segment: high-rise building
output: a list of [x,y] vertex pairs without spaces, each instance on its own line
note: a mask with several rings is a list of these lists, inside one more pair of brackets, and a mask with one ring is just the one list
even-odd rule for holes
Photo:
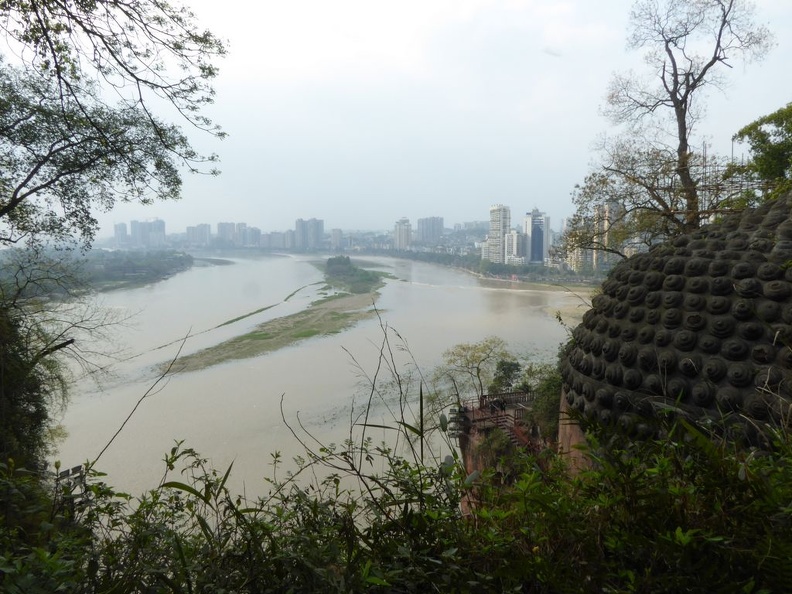
[[515,265],[523,265],[525,262],[525,243],[523,234],[519,230],[512,229],[504,236],[505,262],[506,264]]
[[550,218],[544,213],[535,208],[530,213],[526,213],[524,221],[524,233],[527,245],[526,256],[528,262],[536,264],[544,264],[549,257],[550,237]]
[[[596,205],[594,213],[594,234],[596,242],[607,248],[617,249],[622,246],[616,244],[616,240],[611,228],[619,219],[622,213],[622,206],[617,202],[613,201]],[[607,271],[620,260],[620,256],[600,249],[592,251],[592,265],[594,270],[599,271]]]
[[234,245],[236,226],[234,223],[228,222],[219,222],[217,225],[217,238],[222,245],[227,245],[229,246]]
[[260,247],[261,243],[261,239],[262,233],[260,229],[256,227],[247,227],[245,232],[244,243],[245,247]]
[[116,246],[123,246],[127,244],[128,240],[127,227],[126,223],[119,223],[114,225],[114,239]]
[[165,221],[159,219],[155,219],[146,223],[149,225],[148,241],[147,245],[148,247],[163,248],[166,242],[166,232]]
[[283,233],[283,249],[291,250],[296,249],[296,235],[295,230],[288,230]]
[[324,220],[312,218],[308,220],[300,219],[296,219],[294,232],[295,240],[294,249],[313,251],[321,248],[324,241]]
[[343,233],[341,229],[331,229],[331,249],[334,251],[343,251],[344,247],[343,239]]
[[203,223],[196,226],[196,240],[198,245],[207,246],[211,243],[211,225],[207,223]]
[[505,236],[510,230],[511,225],[510,208],[501,204],[495,204],[490,209],[490,219],[489,232],[487,240],[487,257],[486,259],[494,263],[505,263]]
[[410,249],[412,236],[412,230],[410,221],[406,218],[402,218],[396,222],[394,230],[394,240],[393,242],[395,250],[404,251]]
[[444,221],[442,217],[429,217],[427,218],[418,218],[417,225],[416,242],[423,244],[437,244],[442,238],[444,227]]
[[282,232],[271,232],[265,235],[267,235],[266,241],[262,240],[262,246],[271,249],[285,249],[285,234]]
[[321,219],[309,219],[309,232],[308,236],[309,240],[309,249],[313,250],[322,249],[324,242],[324,221]]
[[143,246],[142,230],[141,223],[135,219],[130,222],[130,241],[131,245],[136,246]]
[[165,231],[165,221],[158,219],[144,221],[138,221],[134,220],[130,222],[131,232],[130,237],[132,245],[136,247],[151,247],[160,248],[165,245],[166,232]]
[[235,245],[239,246],[243,246],[247,245],[247,224],[243,222],[238,222],[240,223],[236,223],[234,235],[234,241]]

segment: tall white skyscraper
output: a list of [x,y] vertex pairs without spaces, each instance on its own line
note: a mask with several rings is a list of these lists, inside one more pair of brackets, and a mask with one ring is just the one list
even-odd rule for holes
[[505,236],[505,263],[513,265],[523,265],[525,262],[525,243],[523,233],[512,228]]
[[394,230],[394,249],[401,251],[408,250],[411,244],[412,228],[409,219],[403,218],[396,222]]
[[505,263],[505,236],[509,233],[511,225],[510,208],[501,204],[495,204],[490,209],[490,221],[489,234],[487,240],[487,259],[494,263]]

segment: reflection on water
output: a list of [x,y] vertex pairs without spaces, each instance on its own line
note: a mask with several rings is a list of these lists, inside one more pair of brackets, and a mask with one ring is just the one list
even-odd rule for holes
[[[315,338],[261,357],[229,363],[198,372],[172,376],[160,390],[147,398],[97,466],[110,474],[109,482],[134,494],[157,484],[162,472],[160,460],[178,438],[205,455],[219,468],[235,461],[233,487],[253,495],[262,489],[261,477],[269,474],[270,453],[280,449],[287,459],[302,452],[280,416],[281,399],[286,419],[296,424],[297,415],[318,440],[340,442],[348,435],[353,401],[359,409],[367,393],[367,377],[375,372],[384,330],[375,318],[337,335]],[[116,366],[116,377],[99,389],[89,381],[80,382],[63,421],[70,435],[58,453],[65,466],[94,458],[158,375],[152,366],[175,356],[177,346],[154,350],[187,334],[206,330],[254,310],[274,304],[273,308],[237,323],[200,334],[186,342],[184,352],[191,352],[245,331],[257,323],[303,309],[319,295],[322,276],[306,259],[286,257],[238,261],[234,266],[199,267],[152,286],[107,294],[107,306],[142,312],[134,328],[120,330],[114,340],[124,342],[129,353],[143,353]],[[393,344],[400,374],[415,361],[426,373],[440,362],[443,351],[460,342],[475,342],[491,334],[504,338],[515,353],[552,358],[566,331],[552,318],[555,309],[575,306],[578,298],[558,291],[542,291],[506,283],[485,285],[468,273],[416,262],[378,258],[377,262],[399,279],[387,282],[377,303],[383,325],[402,336],[406,345]],[[302,289],[285,304],[283,299],[297,289]]]

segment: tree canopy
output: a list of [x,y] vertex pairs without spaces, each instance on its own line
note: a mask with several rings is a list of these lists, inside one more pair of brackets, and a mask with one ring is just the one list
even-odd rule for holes
[[740,129],[733,137],[736,141],[747,143],[751,151],[751,157],[747,164],[739,168],[750,174],[757,176],[760,180],[781,186],[782,191],[792,187],[792,102],[785,106],[768,115],[761,117]]
[[175,107],[178,119],[220,136],[221,132],[201,111],[213,99],[211,81],[218,72],[212,61],[224,53],[224,45],[210,33],[197,30],[191,11],[153,0],[74,2],[58,0],[27,2],[0,2],[0,28],[8,42],[0,62],[0,243],[41,240],[64,242],[76,237],[89,246],[96,230],[95,210],[108,210],[118,201],[148,201],[179,198],[182,166],[194,171],[217,158],[198,154],[177,125],[154,116],[152,105]]
[[450,383],[455,397],[465,399],[484,395],[488,386],[494,381],[498,367],[499,361],[513,361],[514,357],[509,352],[504,340],[496,336],[491,336],[474,343],[460,343],[447,350],[443,354],[443,364],[434,373],[439,384]]
[[211,102],[214,94],[211,81],[218,73],[213,60],[226,52],[223,42],[207,30],[199,29],[194,14],[185,7],[155,0],[109,0],[72,2],[65,0],[8,0],[0,2],[0,27],[9,43],[9,50],[14,51],[29,70],[39,71],[54,80],[62,97],[70,97],[82,106],[89,100],[103,102],[97,95],[85,95],[85,84],[95,80],[103,83],[104,90],[113,90],[127,107],[137,107],[150,116],[151,99],[157,97],[172,105],[188,121],[207,130],[218,131],[201,111],[202,106]]
[[[44,246],[90,246],[98,226],[95,212],[109,210],[119,201],[149,202],[180,198],[182,170],[211,172],[215,155],[199,155],[179,126],[184,124],[221,137],[222,133],[202,112],[213,96],[212,79],[218,74],[214,61],[225,53],[224,44],[211,33],[198,29],[194,15],[185,8],[157,0],[0,0],[0,28],[5,44],[0,51],[0,247],[18,244],[28,249],[6,252],[0,295],[0,454],[38,469],[43,466],[53,408],[64,402],[67,375],[60,359],[68,354],[84,361],[89,351],[84,343],[75,349],[75,334],[100,331],[109,321],[101,312],[74,302],[62,303],[41,297],[47,287],[68,286],[42,256]],[[167,115],[162,119],[154,114],[154,107]]]
[[73,95],[62,96],[56,80],[40,72],[25,72],[0,62],[0,163],[0,219],[4,224],[0,232],[0,242],[11,243],[42,238],[63,242],[79,236],[87,246],[93,237],[98,225],[93,215],[95,209],[108,210],[118,201],[136,201],[147,203],[157,199],[175,199],[179,197],[181,179],[175,154],[194,155],[185,136],[175,126],[166,124],[136,108],[127,106],[109,107],[90,99],[89,91],[75,91]]
[[610,80],[604,112],[621,132],[602,141],[599,148],[601,160],[573,194],[576,212],[566,246],[567,250],[579,248],[604,250],[619,253],[629,252],[631,244],[650,244],[678,232],[688,232],[724,206],[743,187],[734,180],[730,184],[723,181],[724,160],[715,155],[707,155],[704,143],[695,137],[696,126],[704,115],[706,90],[723,86],[726,69],[739,59],[746,61],[761,59],[772,45],[772,35],[766,27],[756,24],[753,6],[746,0],[636,0],[631,11],[628,38],[628,49],[643,51],[647,71],[618,73]]

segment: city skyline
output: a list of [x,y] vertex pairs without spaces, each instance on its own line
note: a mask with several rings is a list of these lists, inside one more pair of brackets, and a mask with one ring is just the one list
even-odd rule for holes
[[[182,200],[146,207],[127,203],[99,216],[105,236],[116,222],[160,216],[175,229],[224,219],[228,213],[263,228],[286,229],[301,215],[322,218],[331,228],[389,229],[402,217],[441,215],[450,224],[486,218],[486,206],[497,202],[510,205],[515,213],[532,209],[521,197],[537,196],[537,207],[557,223],[573,212],[571,194],[589,171],[599,137],[621,132],[601,114],[613,72],[647,74],[639,52],[625,50],[630,2],[574,0],[560,2],[438,1],[430,11],[425,3],[409,0],[398,4],[351,2],[330,5],[314,0],[298,3],[260,3],[250,6],[249,18],[241,19],[221,3],[195,0],[190,4],[202,23],[230,42],[229,56],[219,64],[215,103],[206,110],[229,135],[222,141],[184,129],[200,151],[219,154],[221,176],[185,175]],[[736,60],[724,83],[697,98],[705,112],[695,125],[695,150],[739,159],[748,153],[743,145],[732,144],[732,136],[741,127],[784,106],[790,100],[785,76],[792,50],[792,2],[758,0],[755,19],[772,29],[777,44],[763,61],[746,65]]]
[[[452,229],[475,223],[484,223],[489,221],[488,207],[482,207],[480,217],[450,222],[448,216],[435,214],[409,217],[405,216],[398,217],[392,221],[384,221],[382,225],[368,228],[348,227],[335,223],[326,227],[330,229],[340,229],[347,232],[391,232],[398,221],[405,219],[411,223],[413,232],[418,234],[420,221],[430,221],[439,219],[444,222],[444,229]],[[296,221],[304,219],[295,217],[290,226],[269,228],[265,225],[240,218],[236,221],[230,221],[228,215],[223,218],[212,221],[206,220],[189,225],[175,225],[169,220],[168,225],[172,233],[187,233],[189,228],[206,224],[215,225],[226,222],[235,224],[240,221],[258,228],[263,232],[283,232],[293,228]],[[119,219],[109,228],[102,227],[97,237],[101,239],[106,239],[114,236],[114,228],[120,224],[127,224],[132,221],[149,222],[159,220],[166,220],[162,217],[153,215],[149,217],[141,217],[124,220]],[[534,205],[533,209],[526,208],[516,210],[527,214],[538,208]],[[555,230],[560,232],[563,228],[562,219]]]

